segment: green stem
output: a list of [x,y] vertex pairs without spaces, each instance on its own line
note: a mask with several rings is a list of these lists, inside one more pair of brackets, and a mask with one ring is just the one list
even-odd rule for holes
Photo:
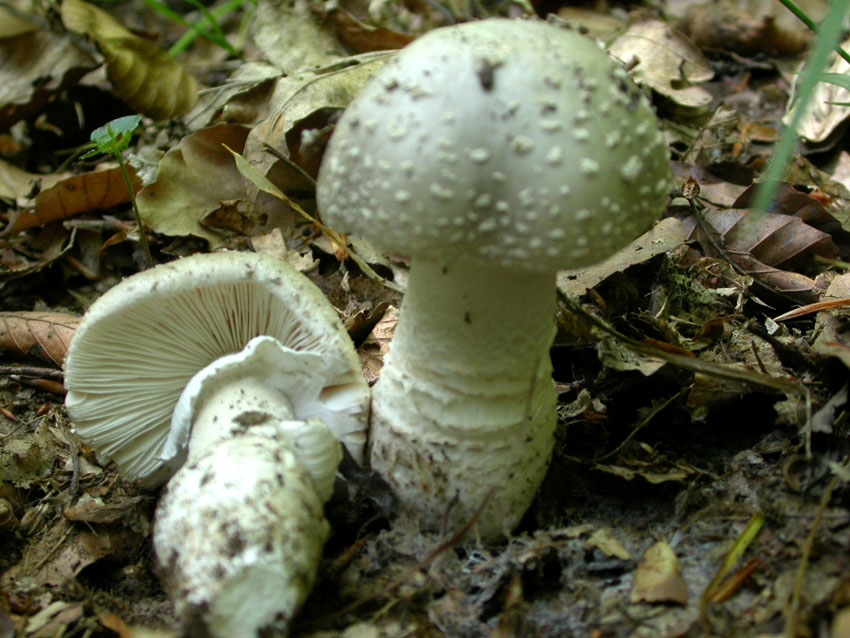
[[[818,33],[818,26],[809,18],[807,14],[798,7],[790,0],[779,0],[788,10],[811,30],[816,33]],[[836,45],[835,50],[844,60],[850,63],[850,56],[840,45]]]
[[147,267],[152,267],[154,263],[144,227],[136,202],[135,193],[134,189],[121,154],[117,152],[113,154],[118,162],[121,172],[123,176],[130,195],[133,213],[138,227],[140,242],[143,248],[146,257]]

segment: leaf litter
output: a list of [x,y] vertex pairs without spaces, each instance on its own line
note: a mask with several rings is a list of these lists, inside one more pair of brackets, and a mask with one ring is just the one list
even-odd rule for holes
[[[847,190],[827,145],[841,138],[842,107],[830,104],[814,123],[818,147],[802,147],[771,210],[761,213],[747,209],[747,188],[769,154],[792,90],[781,71],[796,61],[810,35],[769,12],[720,11],[715,3],[669,1],[669,23],[635,15],[558,12],[599,29],[655,95],[673,153],[676,182],[668,215],[655,229],[603,265],[559,276],[559,330],[552,355],[560,397],[558,443],[551,468],[537,499],[511,541],[493,548],[420,532],[413,520],[394,520],[393,496],[378,477],[350,462],[327,512],[333,528],[317,586],[292,631],[301,636],[803,636],[832,629],[832,636],[848,635],[850,514],[847,496],[848,275]],[[195,99],[181,67],[153,70],[155,44],[139,27],[176,40],[174,25],[148,13],[107,15],[66,0],[63,17],[73,8],[90,17],[76,24],[99,48],[65,35],[45,37],[40,15],[17,9],[17,30],[0,35],[0,45],[14,53],[0,67],[1,183],[6,231],[0,239],[0,322],[0,635],[173,636],[171,608],[150,569],[150,512],[157,496],[127,483],[72,434],[55,379],[76,317],[111,284],[143,267],[125,193],[93,198],[103,166],[63,165],[61,133],[72,126],[48,108],[71,88],[86,87],[72,98],[82,114],[92,96],[118,95],[149,117],[133,144],[131,161],[153,162],[154,171],[140,171],[137,195],[159,260],[224,246],[275,253],[311,276],[339,310],[359,347],[366,377],[376,379],[391,342],[400,295],[379,282],[404,283],[406,263],[353,242],[362,264],[340,259],[346,240],[327,232],[315,210],[314,183],[319,158],[339,112],[388,55],[368,52],[396,48],[433,26],[472,17],[464,3],[343,2],[331,9],[304,2],[260,3],[252,36],[256,56],[233,72],[218,54],[198,45],[194,60],[206,87],[187,116],[156,127],[152,120],[187,110]],[[266,196],[247,170],[240,171],[222,142],[245,158],[283,197]],[[41,83],[10,81],[25,56],[43,71]],[[68,188],[83,204],[38,204],[52,189]],[[83,76],[100,63],[108,72]],[[87,132],[107,123],[83,121]]]

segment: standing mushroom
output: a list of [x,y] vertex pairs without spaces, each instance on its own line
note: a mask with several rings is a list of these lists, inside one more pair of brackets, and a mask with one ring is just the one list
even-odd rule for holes
[[171,477],[158,505],[153,533],[158,572],[174,600],[181,622],[196,635],[245,638],[285,629],[310,590],[328,529],[323,513],[341,457],[339,438],[355,459],[362,458],[369,396],[353,346],[334,309],[308,279],[278,259],[237,252],[192,256],[139,273],[112,288],[92,305],[75,333],[65,361],[66,407],[80,437],[97,452],[116,461],[124,476],[151,488]]
[[432,31],[405,48],[372,79],[342,115],[330,142],[319,174],[318,197],[324,220],[341,231],[361,234],[380,249],[412,257],[409,281],[391,351],[373,393],[370,439],[372,467],[384,475],[401,499],[432,528],[464,526],[489,496],[476,525],[484,539],[500,538],[518,523],[540,485],[550,460],[556,422],[556,396],[549,353],[554,334],[556,269],[580,267],[606,258],[648,228],[663,210],[668,190],[668,151],[650,105],[625,72],[591,40],[577,33],[540,22],[492,19]]

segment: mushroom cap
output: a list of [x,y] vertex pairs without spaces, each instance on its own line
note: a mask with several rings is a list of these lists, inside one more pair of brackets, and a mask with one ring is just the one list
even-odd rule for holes
[[409,45],[379,71],[343,113],[330,142],[319,174],[318,201],[325,221],[341,231],[360,234],[380,249],[414,257],[440,259],[457,254],[504,267],[551,271],[591,264],[620,249],[651,225],[665,207],[669,177],[668,150],[649,102],[621,68],[592,40],[573,31],[540,22],[496,18],[433,30]]
[[91,448],[116,461],[125,477],[151,487],[169,478],[185,456],[165,451],[175,407],[189,381],[199,372],[221,357],[240,352],[256,336],[270,336],[286,349],[312,354],[310,367],[319,371],[322,379],[318,394],[321,410],[286,416],[293,419],[312,418],[319,412],[340,412],[349,417],[328,424],[356,460],[363,457],[369,394],[351,341],[331,304],[310,280],[281,260],[251,253],[227,252],[192,256],[159,266],[127,278],[100,297],[88,310],[74,335],[65,362],[66,407],[79,435]]

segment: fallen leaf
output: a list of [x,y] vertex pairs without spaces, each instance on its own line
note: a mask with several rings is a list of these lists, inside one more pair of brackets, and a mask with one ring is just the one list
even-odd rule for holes
[[615,273],[622,272],[630,267],[647,261],[679,246],[684,242],[685,236],[682,224],[678,219],[670,217],[661,221],[653,228],[613,255],[596,264],[581,269],[560,271],[557,276],[557,287],[561,293],[571,296],[580,296],[585,294],[587,290],[594,287]]
[[107,74],[116,94],[135,110],[158,120],[170,118],[188,112],[197,101],[198,87],[197,81],[184,69],[182,65],[153,43],[135,35],[109,14],[84,0],[64,0],[61,9],[63,22],[69,30],[89,36],[94,40],[103,54],[107,65]]
[[47,638],[51,636],[60,636],[66,633],[68,626],[81,618],[84,610],[82,603],[72,603],[60,601],[54,601],[29,618],[26,622],[25,629],[26,635],[30,638]]
[[79,317],[57,313],[39,312],[22,312],[0,313],[0,350],[28,355],[33,355],[49,361],[61,368],[72,337],[80,321]]
[[38,541],[27,546],[20,561],[2,575],[2,584],[16,583],[18,587],[59,586],[78,574],[83,569],[101,559],[116,561],[126,560],[140,549],[145,537],[143,533],[122,527],[99,526],[96,533],[80,528],[61,516]]
[[[850,101],[850,90],[831,82],[822,81],[817,85],[813,94],[810,99],[805,113],[798,123],[797,132],[806,140],[814,143],[823,142],[833,134],[840,125],[850,117],[850,109],[848,105]],[[823,73],[846,75],[850,68],[850,64],[836,54],[833,54],[832,62]],[[796,105],[791,107],[782,119],[784,124],[790,124],[797,111]],[[846,50],[850,45],[850,39],[840,45]],[[793,93],[789,100],[793,105],[797,97]],[[799,76],[795,75],[795,87]]]
[[370,384],[378,379],[385,359],[388,353],[398,320],[398,309],[394,306],[388,306],[381,318],[375,325],[370,333],[360,346],[357,351],[366,381]]
[[359,20],[349,12],[337,6],[328,12],[327,19],[332,26],[337,37],[349,49],[358,53],[387,50],[401,49],[413,40],[414,36],[397,32],[378,26],[369,25]]
[[[61,221],[82,213],[106,209],[132,201],[126,183],[119,167],[111,167],[61,179],[52,186],[42,191],[36,196],[34,208],[21,210],[10,226],[5,232],[13,234],[34,227],[42,227],[52,222]],[[131,166],[127,170],[131,180],[137,189],[140,185]]]
[[196,236],[207,240],[214,249],[224,241],[222,235],[205,227],[200,223],[203,218],[225,206],[227,202],[245,198],[245,188],[230,153],[225,146],[235,149],[242,149],[248,130],[240,125],[220,124],[194,133],[185,137],[162,158],[156,181],[145,186],[137,195],[137,204],[144,223],[156,232],[174,236]]
[[304,0],[287,0],[280,2],[258,2],[253,22],[253,38],[263,57],[286,73],[292,73],[332,62],[346,54],[329,28],[320,24],[313,16],[309,3]]
[[697,84],[710,80],[714,74],[710,63],[700,50],[681,33],[672,29],[666,23],[656,20],[647,20],[634,24],[610,45],[609,54],[623,62],[629,69],[633,79],[639,84],[644,84],[683,107],[693,109],[699,109],[708,105],[713,100],[712,95]]
[[51,98],[75,83],[84,75],[99,65],[87,52],[80,48],[69,34],[61,34],[44,30],[34,32],[0,40],[0,130],[8,128],[18,121],[40,112]]
[[610,531],[604,528],[600,528],[589,537],[586,542],[590,546],[598,549],[608,556],[624,560],[631,560],[631,555],[618,539],[615,538]]
[[[750,56],[755,52],[784,56],[800,54],[807,48],[813,37],[811,31],[789,11],[775,0],[699,0],[695,2],[673,3],[667,8],[669,17],[702,49],[721,49],[725,51],[734,51]],[[824,17],[826,3],[822,0],[795,0],[796,4],[817,23]]]
[[672,547],[664,542],[657,542],[645,552],[635,572],[631,597],[631,603],[646,602],[652,603],[661,602],[671,602],[686,605],[688,601],[688,591],[687,586],[681,574],[681,570],[678,559]]

